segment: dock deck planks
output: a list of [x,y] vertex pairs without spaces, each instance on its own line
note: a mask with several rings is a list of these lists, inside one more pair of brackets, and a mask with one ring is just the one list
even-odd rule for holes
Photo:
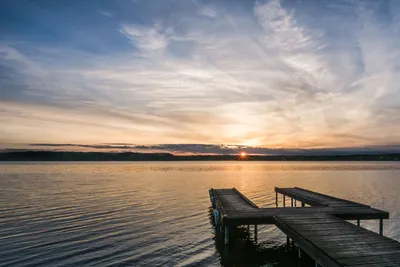
[[385,266],[389,267],[400,266],[400,243],[396,241],[342,220],[380,219],[380,220],[389,218],[389,212],[374,209],[367,205],[295,187],[296,188],[275,188],[276,192],[300,201],[311,206],[307,207],[260,208],[235,189],[211,189],[210,193],[215,197],[216,208],[221,211],[222,223],[227,226],[258,224],[274,224],[320,264],[325,267],[339,267],[350,266],[359,267],[364,266],[368,267]]
[[328,214],[323,214],[324,218],[319,217],[320,221],[316,225],[313,218],[297,215],[293,216],[289,215],[276,216],[276,225],[295,242],[309,254],[313,256],[322,266],[365,266],[359,264],[392,264],[389,266],[400,266],[400,257],[396,254],[400,254],[400,243],[389,238],[377,234]]
[[275,190],[278,193],[288,196],[292,198],[313,206],[320,206],[341,207],[345,206],[347,207],[352,206],[359,207],[363,206],[364,207],[371,207],[364,204],[351,201],[327,195],[312,191],[297,187],[293,188],[280,188],[276,187]]

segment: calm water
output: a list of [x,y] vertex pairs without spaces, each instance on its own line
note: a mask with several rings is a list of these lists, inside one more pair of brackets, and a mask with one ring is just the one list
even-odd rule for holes
[[[99,162],[91,163],[0,163],[0,266],[220,266],[227,263],[238,266],[292,266],[296,253],[285,245],[285,236],[274,226],[259,226],[258,245],[254,244],[251,237],[247,240],[245,228],[238,233],[245,237],[236,241],[234,248],[227,252],[219,245],[209,218],[208,188],[236,187],[261,207],[275,207],[274,186],[288,187],[299,186],[371,205],[390,212],[391,219],[385,221],[384,234],[400,241],[400,163],[370,162],[359,163],[339,162],[298,163],[264,162],[203,162],[133,163]],[[361,226],[378,231],[378,221],[363,221]]]

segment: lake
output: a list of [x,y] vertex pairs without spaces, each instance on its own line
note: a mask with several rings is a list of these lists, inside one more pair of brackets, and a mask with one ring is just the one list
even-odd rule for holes
[[[246,239],[239,240],[233,252],[225,251],[216,240],[214,228],[210,221],[210,204],[208,192],[209,188],[237,188],[260,207],[275,207],[274,187],[301,187],[370,205],[390,212],[390,219],[384,221],[384,235],[400,241],[400,163],[392,162],[30,162],[10,163],[2,162],[0,168],[0,266],[205,266],[219,266],[228,264],[238,266],[291,266],[296,260],[295,251],[286,245],[286,237],[274,226],[258,226],[258,244]],[[362,227],[378,232],[379,221],[361,221]]]

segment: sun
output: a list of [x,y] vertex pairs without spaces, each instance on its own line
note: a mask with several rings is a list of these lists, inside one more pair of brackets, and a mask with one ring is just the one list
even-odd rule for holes
[[243,151],[239,153],[238,160],[248,160],[248,154],[245,152]]

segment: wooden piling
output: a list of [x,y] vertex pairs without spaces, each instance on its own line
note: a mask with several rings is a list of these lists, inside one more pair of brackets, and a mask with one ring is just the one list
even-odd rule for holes
[[229,226],[225,225],[225,232],[224,230],[225,234],[225,245],[228,245],[229,243]]
[[257,242],[258,237],[257,234],[258,236],[257,230],[257,226],[255,223],[254,228],[254,239],[256,244]]

